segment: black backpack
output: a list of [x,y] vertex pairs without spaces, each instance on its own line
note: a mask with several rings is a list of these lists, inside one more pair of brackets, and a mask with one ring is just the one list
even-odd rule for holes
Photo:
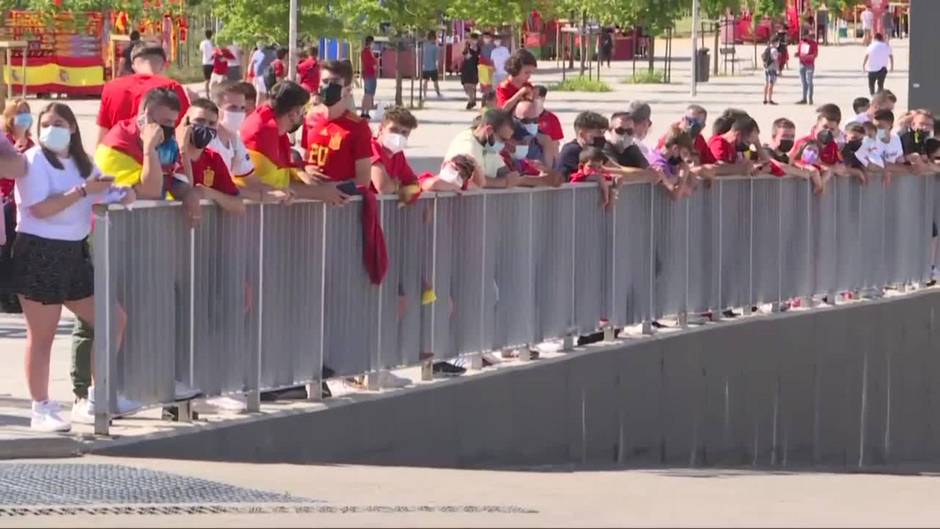
[[262,78],[264,82],[266,88],[269,93],[272,89],[277,82],[277,78],[275,72],[273,64],[268,66],[264,73]]

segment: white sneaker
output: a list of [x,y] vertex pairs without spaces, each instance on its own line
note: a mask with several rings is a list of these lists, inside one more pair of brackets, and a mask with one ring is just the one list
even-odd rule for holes
[[71,422],[76,424],[93,425],[95,421],[94,412],[94,404],[87,399],[78,399],[73,404],[71,411]]
[[[126,398],[125,396],[119,393],[117,396],[116,411],[115,416],[118,417],[125,415],[131,414],[139,410],[143,407],[142,403]],[[90,386],[88,392],[88,411],[92,417],[92,424],[95,411],[94,398],[94,386]],[[73,410],[75,409],[73,405]]]
[[247,403],[246,398],[242,395],[233,395],[229,396],[223,396],[207,399],[205,400],[206,404],[216,409],[229,412],[242,413],[247,410]]
[[484,363],[488,363],[490,365],[495,365],[503,363],[503,359],[499,357],[494,354],[488,352],[481,355],[481,356]]
[[32,401],[31,429],[40,432],[66,432],[70,431],[71,427],[70,423],[61,417],[61,411],[57,403],[47,400],[42,402],[38,401]]
[[200,389],[191,387],[189,385],[179,381],[175,381],[175,401],[181,401],[190,400],[201,395],[202,391]]
[[384,389],[404,388],[412,384],[411,380],[406,378],[400,377],[387,370],[384,370],[379,373],[379,386]]

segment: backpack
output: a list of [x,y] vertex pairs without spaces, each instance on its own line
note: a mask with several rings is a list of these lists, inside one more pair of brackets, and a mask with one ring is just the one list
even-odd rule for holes
[[773,65],[774,61],[773,56],[772,49],[771,45],[768,45],[763,52],[761,56],[763,63],[764,67],[768,68]]
[[268,66],[265,70],[262,78],[266,88],[269,93],[277,82],[277,78],[275,72],[273,64]]

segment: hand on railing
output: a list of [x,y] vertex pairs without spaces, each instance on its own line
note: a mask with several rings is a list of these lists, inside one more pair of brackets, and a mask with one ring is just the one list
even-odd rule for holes
[[201,221],[201,213],[202,211],[200,203],[203,194],[199,188],[192,188],[182,199],[182,204],[184,213],[191,228],[197,227]]
[[310,193],[310,197],[324,202],[333,206],[343,206],[349,198],[350,197],[338,189],[336,183],[330,182],[326,182],[317,185],[313,185]]
[[[270,197],[274,199],[276,203],[281,205],[288,206],[292,204],[296,198],[295,192],[288,188],[281,190],[272,190],[267,193]],[[265,196],[262,194],[262,198]]]

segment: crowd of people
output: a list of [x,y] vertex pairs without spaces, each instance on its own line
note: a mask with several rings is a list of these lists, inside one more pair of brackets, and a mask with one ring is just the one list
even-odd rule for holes
[[[635,100],[608,117],[589,110],[579,113],[567,135],[553,111],[548,88],[531,82],[539,63],[525,48],[503,54],[504,43],[490,34],[465,46],[465,60],[489,60],[497,64],[489,103],[450,142],[438,172],[415,173],[408,160],[408,139],[420,121],[404,107],[387,108],[373,131],[368,119],[376,84],[367,82],[359,114],[353,100],[354,70],[350,60],[320,61],[314,46],[297,65],[298,83],[287,79],[285,55],[279,50],[269,64],[260,46],[249,62],[249,81],[216,78],[219,62],[230,60],[213,45],[208,31],[202,58],[206,64],[208,97],[200,97],[164,75],[168,60],[163,47],[137,40],[127,55],[131,73],[106,83],[97,120],[99,131],[92,157],[87,154],[73,111],[61,102],[40,109],[34,130],[30,105],[21,99],[8,102],[3,113],[4,138],[0,138],[0,169],[6,239],[0,256],[8,291],[17,295],[2,305],[20,304],[27,323],[26,370],[32,401],[32,428],[43,431],[67,431],[72,423],[93,423],[95,411],[91,354],[94,337],[94,285],[90,244],[92,204],[131,203],[137,199],[180,201],[188,223],[199,226],[202,199],[215,202],[226,214],[243,215],[246,199],[287,206],[296,199],[318,200],[339,207],[353,195],[362,196],[366,271],[373,283],[381,283],[385,274],[384,237],[376,216],[375,194],[396,194],[404,207],[424,192],[523,187],[556,187],[569,182],[597,182],[601,207],[608,208],[617,200],[620,186],[643,181],[659,187],[679,201],[725,176],[766,175],[804,179],[821,194],[835,177],[855,178],[864,183],[874,173],[889,183],[896,174],[940,172],[934,161],[940,149],[932,113],[919,109],[896,114],[894,94],[881,88],[870,98],[857,98],[849,119],[831,102],[816,108],[817,119],[811,130],[799,131],[791,120],[781,116],[764,129],[745,111],[728,107],[710,121],[707,109],[692,103],[661,138],[650,137],[652,110],[649,104]],[[63,305],[78,317],[73,334],[72,382],[76,399],[69,422],[48,395],[50,350]],[[423,77],[437,86],[437,54],[424,55]],[[465,69],[460,77],[474,106],[478,70]],[[364,47],[361,75],[367,80],[377,75]],[[463,368],[439,361],[434,370],[443,375],[461,374]],[[117,415],[132,412],[139,405],[118,395]],[[178,382],[177,399],[192,398],[199,391]],[[120,312],[117,316],[119,342],[127,318]],[[815,50],[799,50],[803,66]],[[814,101],[811,88],[805,102]]]

